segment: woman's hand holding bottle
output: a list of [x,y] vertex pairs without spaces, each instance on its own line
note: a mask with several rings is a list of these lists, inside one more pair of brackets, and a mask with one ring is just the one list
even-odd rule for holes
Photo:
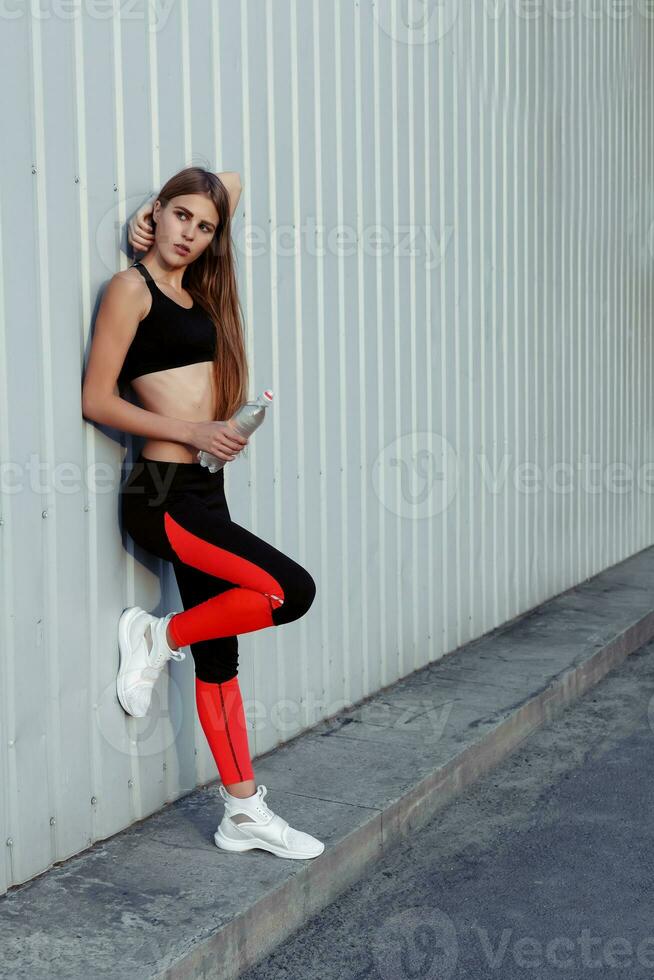
[[237,433],[230,420],[223,421],[209,421],[197,422],[193,424],[191,444],[199,450],[207,452],[225,461],[232,461],[243,447],[248,443],[248,439]]

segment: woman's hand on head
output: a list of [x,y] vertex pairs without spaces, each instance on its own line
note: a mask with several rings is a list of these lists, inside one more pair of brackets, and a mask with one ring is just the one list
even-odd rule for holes
[[197,422],[193,424],[191,444],[196,448],[208,452],[225,461],[232,461],[243,447],[248,444],[248,439],[239,434],[228,419],[224,421],[215,421]]
[[128,241],[131,247],[136,251],[147,252],[154,242],[154,224],[151,219],[155,201],[151,199],[144,204],[137,210],[128,223]]

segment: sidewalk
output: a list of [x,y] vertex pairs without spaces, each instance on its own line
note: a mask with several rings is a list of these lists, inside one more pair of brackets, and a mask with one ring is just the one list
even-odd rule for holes
[[166,807],[154,815],[0,898],[0,980],[59,980],[84,977],[130,980],[237,977],[362,875],[384,850],[431,818],[436,811],[515,748],[530,733],[587,690],[654,635],[654,546],[382,691],[255,761],[257,782],[268,786],[267,803],[282,815],[293,813],[292,824],[325,840],[324,854],[308,861],[283,860],[259,850],[233,855],[215,848],[212,836],[223,809],[217,782]]

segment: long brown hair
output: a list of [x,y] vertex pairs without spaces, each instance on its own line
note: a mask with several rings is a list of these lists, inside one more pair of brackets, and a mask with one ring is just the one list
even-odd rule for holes
[[239,299],[231,232],[231,207],[228,191],[217,174],[198,166],[191,166],[180,171],[165,182],[157,196],[163,208],[175,197],[186,194],[206,194],[211,198],[219,214],[218,227],[209,245],[197,259],[188,265],[184,273],[182,285],[210,315],[216,327],[216,354],[213,367],[215,380],[216,398],[214,420],[229,419],[248,397],[249,375],[244,338],[242,306]]

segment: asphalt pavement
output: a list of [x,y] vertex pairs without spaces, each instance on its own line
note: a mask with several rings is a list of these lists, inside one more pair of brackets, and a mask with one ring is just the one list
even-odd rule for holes
[[366,876],[276,949],[274,953],[242,975],[245,980],[360,980],[465,980],[516,980],[570,977],[581,980],[652,980],[654,973],[654,642],[636,651],[557,718],[526,738],[512,754],[445,808],[409,840],[403,841]]

